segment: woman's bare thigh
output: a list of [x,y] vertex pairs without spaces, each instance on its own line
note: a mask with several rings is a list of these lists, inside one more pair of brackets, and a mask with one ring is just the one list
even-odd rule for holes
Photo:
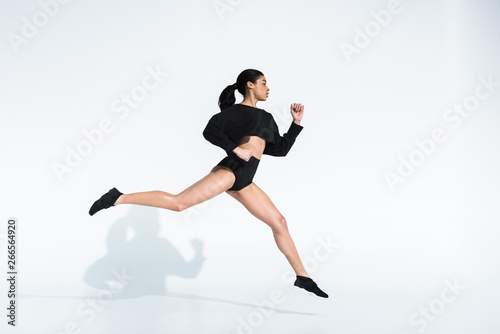
[[273,229],[274,229],[283,223],[284,218],[280,212],[266,193],[253,182],[246,187],[238,191],[227,190],[226,193],[227,193],[238,201],[254,216],[268,225]]
[[199,204],[220,194],[230,188],[235,183],[235,177],[232,171],[225,168],[214,168],[211,172],[204,177],[187,188],[177,195],[177,199],[183,208],[187,208]]

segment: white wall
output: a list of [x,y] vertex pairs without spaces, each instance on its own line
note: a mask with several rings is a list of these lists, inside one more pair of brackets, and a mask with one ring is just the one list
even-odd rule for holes
[[[126,193],[158,189],[176,194],[207,174],[225,153],[202,138],[202,132],[209,118],[218,111],[217,99],[224,86],[234,83],[239,72],[254,67],[265,73],[271,92],[268,100],[257,105],[273,114],[283,134],[292,120],[288,106],[295,102],[305,104],[304,129],[286,158],[263,156],[255,181],[270,197],[287,220],[301,256],[313,259],[321,237],[338,243],[337,249],[323,260],[311,261],[311,275],[328,292],[374,293],[416,291],[412,300],[401,298],[394,324],[395,330],[411,328],[406,317],[440,293],[445,279],[456,279],[468,288],[448,312],[456,312],[456,322],[468,324],[471,313],[480,318],[485,329],[494,328],[487,312],[498,298],[499,254],[495,247],[498,237],[499,155],[500,87],[498,3],[491,1],[399,1],[310,1],[233,1],[228,11],[217,10],[215,4],[230,1],[73,1],[52,9],[52,18],[43,13],[39,1],[3,2],[0,17],[1,115],[0,218],[17,217],[21,292],[27,296],[82,296],[94,290],[85,276],[92,268],[94,281],[103,281],[113,267],[126,266],[138,277],[135,293],[140,295],[148,277],[168,277],[165,287],[168,291],[235,296],[224,287],[259,281],[247,289],[250,294],[264,284],[270,289],[290,268],[276,247],[270,230],[225,193],[183,213],[142,207],[120,206],[89,216],[87,211],[94,200],[114,186]],[[105,121],[108,131],[69,172],[57,175],[53,164],[67,164],[68,152],[86,144],[85,132],[98,128]],[[124,107],[122,95],[140,91],[141,83],[151,71],[161,72],[156,85],[133,109]],[[420,164],[391,187],[386,178],[387,172],[398,174],[402,158]],[[438,130],[441,141],[425,156],[415,141],[428,141]],[[455,105],[480,101],[478,106],[466,117],[448,110]],[[191,239],[199,239],[206,262],[198,263]],[[42,26],[31,31],[23,17]],[[373,37],[363,40],[358,31],[367,29]],[[487,89],[482,82],[490,77],[496,83]],[[378,13],[382,26],[375,19],[372,10]]]

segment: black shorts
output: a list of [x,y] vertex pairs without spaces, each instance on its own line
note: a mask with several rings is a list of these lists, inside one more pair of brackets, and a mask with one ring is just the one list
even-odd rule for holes
[[249,161],[246,161],[237,156],[236,153],[231,153],[220,161],[216,166],[223,166],[228,168],[232,171],[235,176],[235,181],[231,188],[227,190],[240,190],[252,183],[255,174],[260,161],[260,160],[253,156],[250,157]]

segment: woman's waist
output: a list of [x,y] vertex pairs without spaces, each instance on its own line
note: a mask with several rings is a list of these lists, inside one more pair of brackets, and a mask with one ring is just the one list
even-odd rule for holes
[[265,150],[266,141],[263,139],[257,136],[243,136],[238,142],[238,146],[246,149],[250,149],[252,151],[252,155],[256,157],[256,158],[260,160],[263,154],[264,148]]

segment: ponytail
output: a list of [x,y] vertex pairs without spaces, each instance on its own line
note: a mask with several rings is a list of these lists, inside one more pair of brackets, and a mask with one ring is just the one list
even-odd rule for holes
[[235,104],[236,101],[235,96],[235,90],[237,89],[237,85],[235,82],[235,84],[227,86],[222,92],[219,98],[219,106],[221,110],[221,111],[230,106]]
[[245,96],[246,92],[246,83],[249,81],[255,84],[260,77],[264,74],[260,71],[252,69],[247,69],[242,72],[239,75],[236,82],[232,85],[227,86],[220,95],[218,104],[221,110],[221,111],[225,109],[230,106],[234,105],[236,101],[235,96],[235,92],[237,89],[239,93]]

